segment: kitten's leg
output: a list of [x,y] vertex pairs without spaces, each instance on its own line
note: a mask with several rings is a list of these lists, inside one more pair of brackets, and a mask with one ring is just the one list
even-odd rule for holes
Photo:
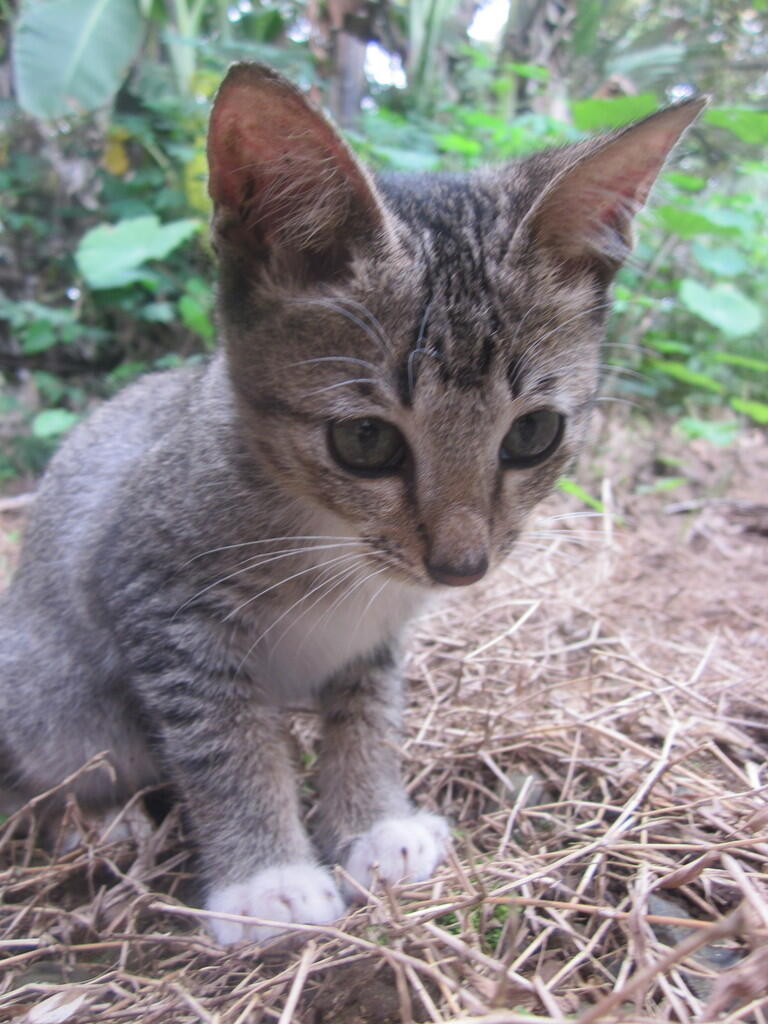
[[[343,903],[330,872],[318,865],[300,819],[296,780],[282,717],[278,711],[256,705],[249,695],[237,696],[232,681],[206,684],[206,700],[166,683],[153,686],[153,702],[162,723],[162,744],[168,768],[185,802],[189,822],[198,846],[207,893],[205,905],[209,910],[279,921],[322,924],[336,919],[343,911]],[[218,941],[227,944],[243,939],[262,940],[282,929],[211,918],[211,928]]]
[[[401,678],[390,651],[379,651],[365,664],[355,666],[355,673],[336,678],[321,694],[324,732],[318,767],[318,781],[320,792],[318,839],[326,856],[338,860],[352,877],[367,888],[376,877],[390,882],[427,879],[446,855],[451,840],[447,823],[439,816],[415,810],[406,793],[400,773],[400,743],[403,696]],[[357,895],[350,885],[348,895]]]

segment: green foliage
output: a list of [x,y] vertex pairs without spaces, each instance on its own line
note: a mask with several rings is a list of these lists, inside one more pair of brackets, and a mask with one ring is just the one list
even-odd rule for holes
[[79,112],[88,112],[110,103],[123,81],[128,67],[137,54],[144,33],[136,0],[24,0],[14,32],[13,57],[15,87],[20,106],[28,113],[41,118],[56,118]]
[[707,122],[731,132],[744,142],[757,145],[768,145],[768,112],[755,110],[747,108],[724,107],[719,109],[708,110],[704,115]]
[[572,479],[563,477],[557,481],[557,488],[563,492],[575,497],[584,504],[602,514],[605,512],[605,506],[603,502],[591,495]]
[[571,113],[576,127],[590,134],[615,128],[646,116],[658,108],[659,104],[657,97],[650,92],[638,95],[615,98],[592,98],[571,103]]
[[728,446],[734,441],[740,428],[738,421],[734,420],[720,420],[702,419],[691,416],[682,416],[676,423],[678,431],[689,440],[701,439],[720,447]]
[[[9,388],[0,398],[0,410],[14,429],[0,460],[0,475],[40,468],[62,434],[85,413],[91,396],[106,396],[143,372],[197,360],[214,344],[212,258],[201,230],[210,210],[205,184],[205,131],[210,98],[231,59],[265,59],[305,86],[331,96],[328,63],[314,59],[323,26],[299,0],[257,0],[236,5],[216,0],[22,0],[12,38],[15,105],[6,103],[0,151],[0,193],[4,198],[0,295],[0,359]],[[553,51],[532,1],[511,6],[504,45],[499,50],[467,38],[464,7],[452,0],[425,0],[378,9],[376,29],[384,43],[407,54],[408,89],[398,90],[371,83],[367,106],[348,138],[358,153],[376,167],[394,171],[458,170],[517,157],[617,127],[650,112],[697,81],[723,98],[686,137],[658,188],[657,201],[641,219],[634,261],[620,272],[607,350],[617,371],[613,388],[619,395],[674,414],[682,437],[730,444],[743,424],[765,426],[768,421],[768,365],[763,338],[768,287],[768,116],[762,83],[713,71],[718,55],[761,58],[754,29],[742,30],[739,10],[710,11],[711,24],[700,24],[700,9],[686,0],[672,18],[657,2],[577,3],[575,22],[554,28],[559,42]],[[627,95],[603,98],[608,75],[626,76],[632,87]],[[599,500],[563,480],[559,485],[599,512]],[[749,19],[766,22],[768,9],[754,6]],[[17,117],[19,108],[45,121],[43,126]],[[527,51],[519,29],[535,23]]]
[[55,438],[69,430],[80,418],[74,413],[62,408],[51,408],[43,410],[36,415],[32,421],[31,429],[34,437],[45,440]]
[[14,301],[0,297],[0,320],[5,321],[9,329],[14,332],[20,351],[25,355],[33,356],[44,352],[58,345],[67,345],[87,337],[93,340],[99,340],[103,335],[98,328],[85,328],[79,324],[74,310],[70,308],[58,308],[44,305],[33,300]]
[[692,369],[683,363],[668,360],[650,359],[647,363],[648,368],[667,375],[691,388],[699,388],[720,394],[723,390],[722,384],[708,376]]
[[762,425],[768,425],[768,403],[751,400],[742,399],[734,396],[730,401],[731,407],[749,417],[756,423]]
[[695,280],[686,278],[679,283],[679,295],[681,302],[692,312],[731,338],[737,338],[754,333],[762,323],[762,314],[758,305],[742,293],[736,286],[729,282],[717,282],[709,288]]
[[149,260],[162,260],[181,244],[202,228],[202,221],[194,219],[184,219],[161,225],[156,215],[147,215],[139,217],[123,219],[114,225],[104,224],[93,228],[84,235],[77,248],[75,256],[77,266],[87,285],[93,289],[119,288],[137,281],[151,282],[156,276],[145,266]]

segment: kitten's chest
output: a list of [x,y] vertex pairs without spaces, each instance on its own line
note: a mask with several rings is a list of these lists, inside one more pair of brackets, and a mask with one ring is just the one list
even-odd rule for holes
[[323,600],[301,604],[281,619],[278,613],[269,624],[260,623],[247,658],[248,672],[258,685],[261,698],[271,704],[287,707],[312,707],[321,686],[352,661],[362,657],[392,641],[423,606],[426,597],[423,590],[391,578],[375,577],[369,582],[356,587],[352,585],[344,595],[332,594]]

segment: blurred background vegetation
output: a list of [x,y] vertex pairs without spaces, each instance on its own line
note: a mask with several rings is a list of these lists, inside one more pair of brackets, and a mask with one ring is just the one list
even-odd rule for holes
[[236,58],[266,61],[292,78],[335,115],[355,149],[374,167],[403,170],[462,168],[517,156],[613,127],[695,92],[711,92],[714,103],[681,146],[658,188],[652,210],[644,214],[634,261],[619,276],[607,351],[610,393],[667,414],[682,437],[729,445],[745,426],[768,425],[768,350],[765,343],[768,259],[768,0],[676,0],[308,0],[21,0],[0,0],[0,202],[3,206],[0,239],[0,482],[39,471],[58,440],[97,399],[107,396],[144,371],[199,359],[212,347],[212,255],[207,241],[204,142],[210,100],[226,66]]

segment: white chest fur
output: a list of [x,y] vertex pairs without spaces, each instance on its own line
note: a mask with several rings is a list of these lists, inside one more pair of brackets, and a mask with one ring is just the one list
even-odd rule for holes
[[334,592],[320,600],[311,600],[283,618],[273,621],[249,656],[249,669],[259,683],[264,699],[270,703],[288,707],[306,707],[311,705],[319,687],[347,664],[392,640],[422,607],[427,596],[427,591],[382,573],[359,585],[350,584],[344,593]]

